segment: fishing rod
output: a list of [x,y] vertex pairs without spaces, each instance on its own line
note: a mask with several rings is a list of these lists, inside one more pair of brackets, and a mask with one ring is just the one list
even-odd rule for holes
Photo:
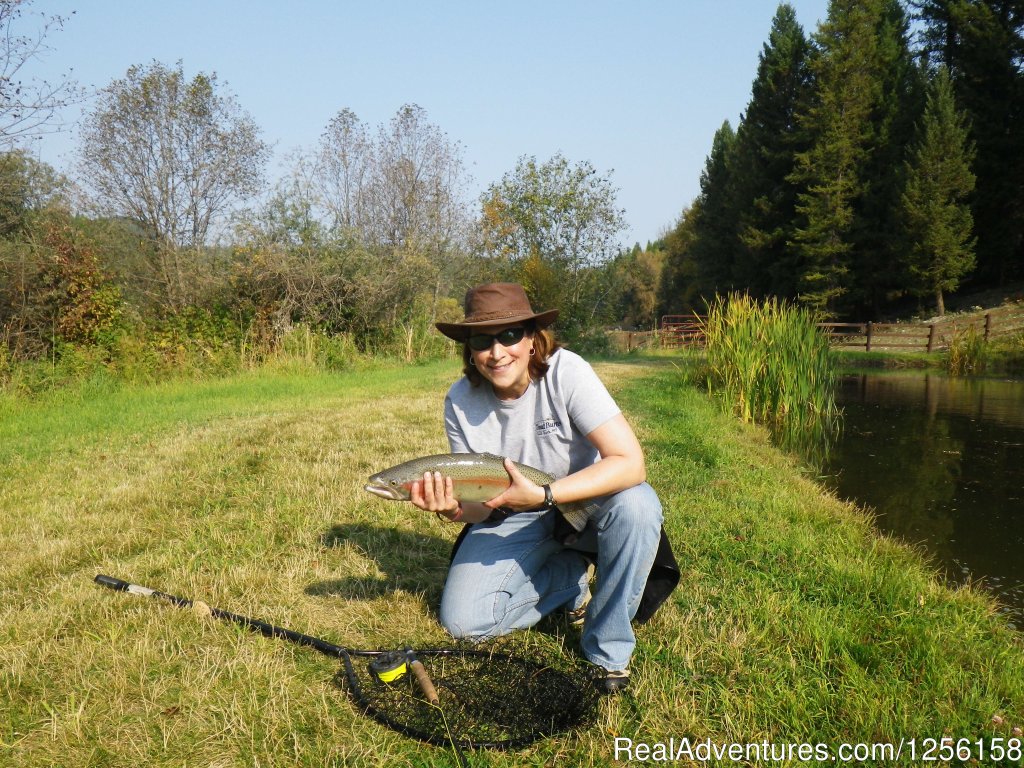
[[281,639],[303,646],[309,646],[327,655],[341,659],[347,666],[351,665],[351,656],[381,657],[371,664],[371,670],[384,682],[394,682],[408,669],[412,671],[428,702],[435,705],[439,703],[437,691],[423,665],[416,657],[411,647],[400,651],[363,651],[347,649],[322,639],[270,624],[260,620],[236,614],[195,601],[166,593],[102,574],[96,576],[94,582],[118,591],[164,600],[182,608],[197,609],[203,613],[207,611],[215,618],[240,624],[267,637]]
[[[550,660],[466,647],[384,650],[356,650],[255,619],[100,573],[93,581],[112,590],[152,598],[245,627],[262,635],[312,648],[342,661],[341,677],[359,708],[378,722],[403,734],[437,746],[452,747],[461,766],[468,765],[461,750],[483,748],[506,749],[523,747],[541,738],[583,726],[593,720],[598,695],[581,670]],[[370,659],[367,664],[354,665],[352,656]]]

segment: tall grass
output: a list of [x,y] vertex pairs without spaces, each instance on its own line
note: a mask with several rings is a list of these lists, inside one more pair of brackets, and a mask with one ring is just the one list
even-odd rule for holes
[[732,294],[727,297],[719,297],[709,306],[703,329],[705,334],[709,390],[722,394],[727,405],[745,422],[755,422],[768,426],[777,440],[787,447],[805,449],[810,435],[814,445],[836,432],[839,422],[839,412],[835,402],[836,367],[825,336],[817,328],[819,318],[810,310],[790,305],[774,298],[759,302],[744,294]]
[[336,372],[356,370],[386,362],[420,363],[457,356],[458,348],[424,321],[400,325],[367,341],[348,333],[329,333],[299,322],[278,336],[268,337],[254,327],[231,335],[168,333],[151,333],[142,328],[128,330],[102,344],[58,344],[48,359],[12,360],[7,348],[0,342],[0,396],[32,396],[60,389],[94,386],[142,385],[172,380],[207,380],[266,368],[279,371],[321,371]]
[[986,343],[982,334],[980,334],[974,325],[970,324],[964,329],[954,328],[946,358],[946,366],[949,373],[955,376],[978,374],[983,372],[986,366]]

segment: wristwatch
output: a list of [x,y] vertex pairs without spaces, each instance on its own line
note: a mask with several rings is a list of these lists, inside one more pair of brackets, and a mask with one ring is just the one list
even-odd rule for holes
[[551,491],[550,485],[546,484],[542,486],[544,493],[544,499],[543,508],[550,509],[554,508],[557,506]]

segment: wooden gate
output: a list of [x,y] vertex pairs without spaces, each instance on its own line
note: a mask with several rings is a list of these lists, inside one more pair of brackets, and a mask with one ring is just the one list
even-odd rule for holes
[[703,322],[704,318],[695,314],[688,314],[684,315],[665,315],[661,318],[660,331],[662,348],[679,348],[693,346],[703,346],[704,342]]

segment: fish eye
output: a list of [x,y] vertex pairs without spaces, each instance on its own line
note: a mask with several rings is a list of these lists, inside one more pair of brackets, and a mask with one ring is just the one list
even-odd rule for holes
[[397,481],[395,480],[391,480],[390,483],[392,486],[396,486],[397,485]]

